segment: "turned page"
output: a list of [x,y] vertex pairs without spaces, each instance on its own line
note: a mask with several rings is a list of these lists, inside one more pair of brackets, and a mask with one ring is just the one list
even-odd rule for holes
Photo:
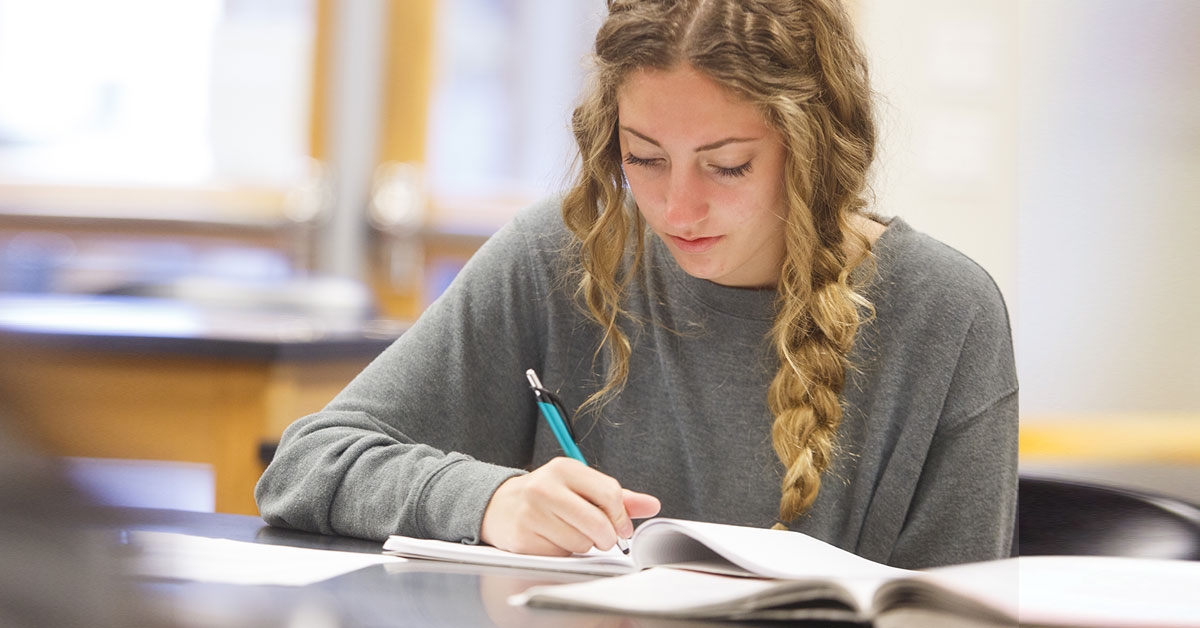
[[639,527],[634,536],[632,549],[635,562],[640,567],[685,563],[708,558],[710,552],[737,566],[746,573],[761,577],[785,579],[853,579],[884,580],[908,576],[917,572],[880,564],[801,533],[787,531],[663,518],[649,521]]

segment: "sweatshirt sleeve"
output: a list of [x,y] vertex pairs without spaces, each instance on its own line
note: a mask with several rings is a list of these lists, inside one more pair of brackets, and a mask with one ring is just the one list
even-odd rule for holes
[[1017,487],[1018,392],[1010,331],[1005,307],[994,287],[978,308],[966,332],[954,374],[901,532],[888,563],[901,567],[918,568],[996,559],[1009,556],[1015,519]]
[[[470,260],[442,296],[431,305],[417,322],[360,374],[322,411],[298,420],[285,431],[275,456],[256,486],[256,499],[263,518],[270,524],[323,533],[381,540],[392,534],[478,543],[483,513],[496,487],[531,463],[537,411],[524,379],[524,369],[541,364],[540,347],[545,325],[539,311],[548,298],[547,265],[538,263],[530,245],[544,239],[529,233],[545,229],[528,217],[528,212],[497,232]],[[538,215],[553,215],[544,206]]]

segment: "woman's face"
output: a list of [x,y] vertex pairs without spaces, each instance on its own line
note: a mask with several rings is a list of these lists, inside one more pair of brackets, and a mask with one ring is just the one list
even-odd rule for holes
[[748,287],[774,286],[779,278],[784,252],[783,220],[786,215],[783,185],[784,149],[778,133],[766,124],[759,110],[686,64],[667,71],[643,69],[630,74],[618,92],[619,138],[625,176],[646,223],[664,242],[680,266],[690,275],[727,286]]

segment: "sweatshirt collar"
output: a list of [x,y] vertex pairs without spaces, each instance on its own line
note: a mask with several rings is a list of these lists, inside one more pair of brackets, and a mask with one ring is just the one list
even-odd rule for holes
[[[669,250],[657,235],[648,231],[646,241],[649,254],[646,260],[661,266],[670,282],[680,287],[698,301],[711,308],[727,315],[751,320],[772,321],[775,316],[775,303],[778,292],[773,288],[742,288],[725,286],[689,275],[677,264]],[[876,278],[890,266],[904,244],[911,229],[901,218],[893,217],[887,222],[888,227],[874,244],[873,251],[875,256]]]

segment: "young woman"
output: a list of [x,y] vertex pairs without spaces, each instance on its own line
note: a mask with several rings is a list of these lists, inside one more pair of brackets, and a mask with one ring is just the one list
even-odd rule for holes
[[[495,545],[513,551],[550,554],[609,547],[632,532],[631,519],[655,515],[800,530],[877,561],[913,568],[994,558],[1008,554],[1016,494],[1017,388],[1005,305],[990,277],[969,259],[894,219],[887,221],[865,211],[865,182],[875,145],[867,71],[846,15],[835,0],[609,0],[609,16],[596,37],[594,77],[571,121],[580,152],[578,173],[568,193],[524,211],[483,246],[440,299],[323,411],[292,424],[256,490],[261,513],[271,524],[377,539],[393,533]],[[564,457],[525,380],[530,367],[573,413],[574,437],[590,466]]]

